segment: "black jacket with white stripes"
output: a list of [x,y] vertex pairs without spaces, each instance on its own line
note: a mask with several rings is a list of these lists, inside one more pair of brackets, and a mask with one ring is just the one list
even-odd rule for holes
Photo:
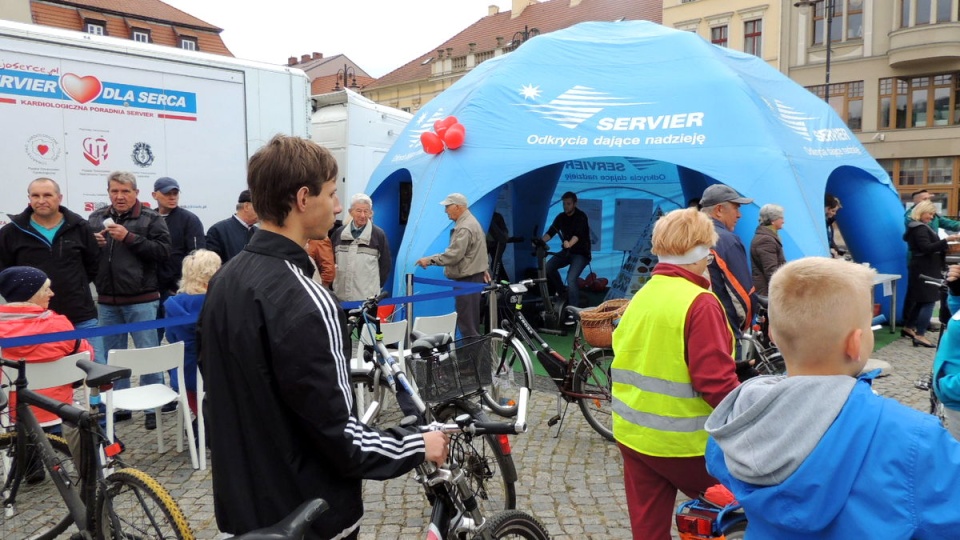
[[380,431],[359,423],[349,379],[349,365],[343,351],[349,342],[344,313],[331,293],[310,278],[313,271],[305,249],[282,235],[259,229],[242,252],[227,263],[212,279],[199,322],[201,364],[207,393],[208,431],[213,453],[213,482],[216,519],[221,531],[236,534],[276,523],[307,499],[322,496],[332,508],[314,522],[311,538],[333,538],[356,527],[362,515],[361,479],[386,479],[399,476],[423,462],[425,449],[422,436],[397,430]]

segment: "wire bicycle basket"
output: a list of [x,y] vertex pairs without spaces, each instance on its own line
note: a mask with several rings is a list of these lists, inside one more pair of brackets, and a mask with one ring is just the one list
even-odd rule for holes
[[447,350],[435,351],[428,356],[412,358],[409,362],[413,376],[418,386],[421,397],[425,402],[436,403],[455,399],[479,393],[483,386],[488,386],[492,383],[491,362],[493,351],[490,336],[481,336],[461,339],[451,344]]

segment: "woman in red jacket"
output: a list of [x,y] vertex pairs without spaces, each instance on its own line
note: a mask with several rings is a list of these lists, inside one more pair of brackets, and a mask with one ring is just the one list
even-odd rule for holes
[[[0,306],[0,338],[8,338],[55,332],[71,331],[75,328],[67,318],[48,309],[50,299],[54,294],[50,287],[50,281],[44,272],[35,268],[15,265],[0,272],[0,294],[8,303]],[[9,360],[25,360],[29,362],[51,362],[71,354],[87,351],[93,356],[93,349],[86,340],[75,339],[0,349],[0,356]],[[42,394],[66,403],[73,403],[73,388],[69,385],[37,391]],[[58,416],[34,407],[30,407],[41,424],[56,420]],[[15,393],[11,391],[9,407],[12,419],[16,405]]]

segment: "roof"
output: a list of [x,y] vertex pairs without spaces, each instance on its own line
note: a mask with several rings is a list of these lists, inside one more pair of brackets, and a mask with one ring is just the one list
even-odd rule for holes
[[498,46],[496,37],[501,37],[504,48],[516,32],[523,32],[526,28],[539,30],[541,34],[565,28],[581,22],[590,21],[645,20],[660,23],[662,13],[662,0],[581,0],[578,5],[571,6],[571,0],[552,0],[528,5],[517,18],[512,18],[512,12],[508,11],[486,16],[428,52],[380,78],[364,89],[372,89],[429,78],[432,72],[431,68],[438,55],[437,51],[450,49],[449,56],[456,58],[470,53],[470,43],[475,43],[475,52],[493,51]]
[[51,0],[32,0],[31,7],[33,20],[36,24],[79,31],[83,30],[84,19],[104,20],[106,27],[106,35],[116,37],[131,38],[133,28],[149,30],[151,43],[179,48],[179,37],[196,38],[198,51],[233,56],[220,37],[221,29],[183,12],[158,0],[75,0],[71,1]]
[[[311,95],[324,94],[329,93],[334,91],[335,87],[343,88],[343,83],[338,78],[338,74],[315,77],[311,82]],[[355,77],[358,88],[349,87],[357,91],[374,82],[375,78],[359,75]],[[352,76],[348,81],[349,84],[353,84]]]

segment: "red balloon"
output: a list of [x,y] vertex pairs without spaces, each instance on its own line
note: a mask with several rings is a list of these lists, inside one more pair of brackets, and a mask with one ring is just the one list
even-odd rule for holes
[[439,119],[435,121],[433,125],[434,131],[439,132],[440,128],[444,128],[448,127],[444,124],[444,119]]
[[447,148],[452,149],[457,149],[463,145],[465,137],[465,127],[461,124],[458,123],[448,127],[443,137],[443,141],[446,143]]
[[448,116],[448,117],[442,120],[443,125],[448,128],[458,123],[458,119],[454,116]]
[[421,143],[426,153],[434,155],[438,154],[444,150],[444,146],[443,142],[437,134],[429,131],[424,131],[420,137]]

